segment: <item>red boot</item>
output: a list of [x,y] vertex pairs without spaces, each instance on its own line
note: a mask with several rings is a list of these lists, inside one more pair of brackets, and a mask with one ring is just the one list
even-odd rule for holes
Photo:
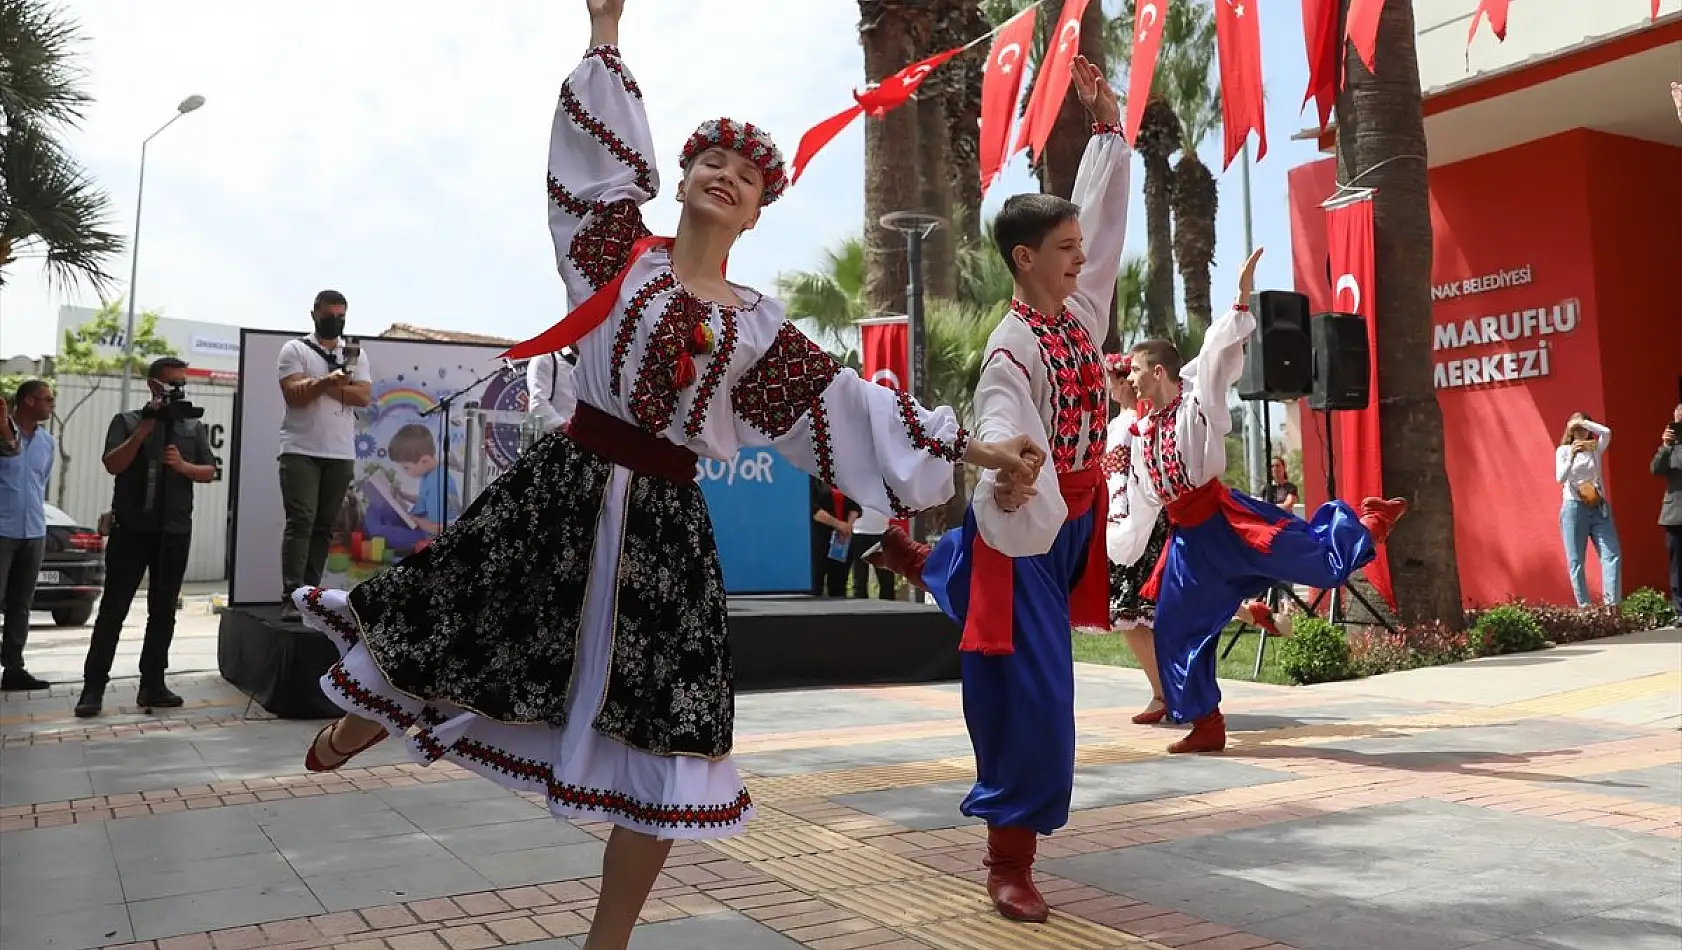
[[984,863],[988,869],[987,886],[989,894],[999,912],[1008,919],[1025,922],[1042,923],[1048,919],[1050,909],[1032,881],[1031,871],[1037,848],[1037,833],[1031,828],[988,825],[988,853]]
[[1170,745],[1167,750],[1170,754],[1218,752],[1224,750],[1226,743],[1226,733],[1223,715],[1218,708],[1213,712],[1193,722],[1193,730],[1186,736]]
[[1408,510],[1408,502],[1402,498],[1383,499],[1375,497],[1363,499],[1360,508],[1360,521],[1369,531],[1375,544],[1383,544],[1396,523]]
[[922,570],[930,549],[929,545],[915,541],[901,528],[890,525],[879,543],[864,553],[861,559],[872,566],[888,570],[905,577],[910,584],[922,590],[927,590],[922,581]]

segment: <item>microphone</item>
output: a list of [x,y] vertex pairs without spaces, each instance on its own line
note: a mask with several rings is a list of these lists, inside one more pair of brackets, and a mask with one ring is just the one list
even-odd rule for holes
[[347,338],[344,348],[345,353],[344,370],[347,375],[352,372],[360,355],[361,347],[359,341],[353,338]]

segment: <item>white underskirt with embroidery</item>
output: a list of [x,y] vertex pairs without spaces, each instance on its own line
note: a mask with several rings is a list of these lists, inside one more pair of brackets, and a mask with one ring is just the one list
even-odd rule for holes
[[[600,734],[591,725],[606,688],[610,656],[614,586],[629,471],[616,465],[598,527],[581,625],[566,727],[503,724],[443,703],[424,703],[391,688],[361,643],[345,637],[322,613],[335,614],[347,631],[357,629],[343,591],[325,590],[317,603],[307,602],[308,589],[293,594],[307,626],[329,635],[342,654],[341,663],[320,680],[325,695],[348,712],[381,721],[396,739],[403,739],[415,760],[427,764],[441,757],[513,790],[544,795],[552,814],[560,818],[603,821],[666,839],[716,838],[738,833],[753,814],[744,785],[729,757],[716,761],[690,756],[660,756],[637,750]],[[381,715],[351,693],[347,679],[402,713]],[[509,762],[521,763],[520,774],[508,774]]]

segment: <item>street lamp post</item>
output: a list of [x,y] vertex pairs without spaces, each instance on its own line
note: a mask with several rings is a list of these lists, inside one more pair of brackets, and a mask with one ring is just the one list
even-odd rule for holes
[[[923,245],[928,236],[945,223],[940,217],[913,211],[900,211],[883,215],[879,222],[882,227],[900,232],[906,239],[908,263],[907,307],[908,341],[908,379],[904,381],[904,388],[926,407],[931,401],[929,376],[926,355],[926,325],[924,309],[923,268]],[[927,541],[931,526],[926,516],[919,516],[913,526],[913,536]]]
[[151,140],[168,128],[181,117],[202,107],[205,102],[204,96],[194,94],[178,103],[177,113],[144,140],[142,144],[134,228],[131,244],[131,273],[129,282],[125,331],[123,345],[124,354],[119,409],[127,410],[132,372],[131,365],[134,350],[136,291],[147,148]]

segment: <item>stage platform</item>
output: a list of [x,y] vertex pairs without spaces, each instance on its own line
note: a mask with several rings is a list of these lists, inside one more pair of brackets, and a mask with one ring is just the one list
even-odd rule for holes
[[[855,686],[953,681],[959,677],[959,629],[934,606],[894,601],[819,598],[793,595],[729,597],[730,639],[738,691]],[[321,694],[318,679],[338,657],[329,639],[297,622],[281,622],[279,605],[224,607],[219,627],[218,654],[221,675],[273,715],[283,718],[325,718],[337,716],[340,711]]]

